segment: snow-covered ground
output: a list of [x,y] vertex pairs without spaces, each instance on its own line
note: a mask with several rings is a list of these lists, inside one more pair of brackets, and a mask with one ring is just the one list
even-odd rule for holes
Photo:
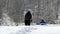
[[60,34],[60,24],[52,25],[54,24],[48,24],[46,25],[40,25],[28,26],[0,26],[0,34]]

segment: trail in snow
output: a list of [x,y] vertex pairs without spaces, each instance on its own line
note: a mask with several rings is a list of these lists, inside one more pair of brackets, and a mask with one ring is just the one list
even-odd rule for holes
[[0,34],[60,34],[60,23],[59,25],[55,25],[51,24],[52,25],[49,24],[47,25],[40,25],[28,26],[0,26]]

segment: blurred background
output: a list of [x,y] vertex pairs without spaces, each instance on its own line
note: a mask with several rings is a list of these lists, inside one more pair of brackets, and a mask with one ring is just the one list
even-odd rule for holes
[[32,23],[30,24],[35,25],[40,23],[41,19],[44,19],[45,20],[47,24],[60,24],[60,0],[0,0],[0,25],[3,26],[13,26],[24,25],[24,21],[26,12],[29,10],[31,11],[32,17]]

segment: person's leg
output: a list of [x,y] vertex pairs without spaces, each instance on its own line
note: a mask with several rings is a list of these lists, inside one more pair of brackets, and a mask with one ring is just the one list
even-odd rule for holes
[[30,20],[25,20],[25,25],[29,26],[30,24]]
[[25,23],[26,26],[29,26],[30,24],[30,20],[26,20]]
[[29,24],[29,20],[25,20],[25,25],[27,26]]
[[30,20],[28,20],[28,25],[30,25]]

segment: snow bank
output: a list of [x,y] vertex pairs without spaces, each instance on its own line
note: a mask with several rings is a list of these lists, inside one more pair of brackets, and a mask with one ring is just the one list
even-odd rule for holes
[[51,24],[53,25],[40,25],[28,26],[0,26],[0,34],[60,34],[60,25],[55,25]]

